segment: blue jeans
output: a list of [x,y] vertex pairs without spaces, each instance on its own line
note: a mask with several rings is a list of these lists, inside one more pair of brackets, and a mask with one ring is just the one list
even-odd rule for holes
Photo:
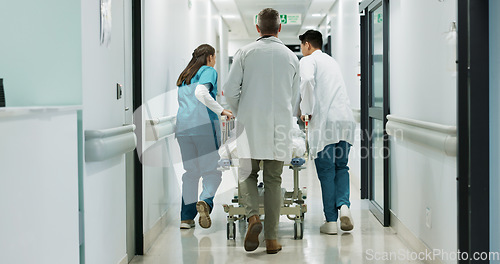
[[213,199],[221,181],[222,172],[218,171],[217,168],[220,157],[218,153],[218,146],[215,141],[214,136],[181,136],[177,137],[178,142],[180,147],[183,164],[185,171],[182,178],[182,195],[181,220],[190,220],[194,219],[197,213],[196,206],[196,202],[198,202],[198,186],[200,178],[202,178],[203,190],[199,198],[207,203],[210,207],[210,212],[213,207]]
[[331,222],[337,221],[338,215],[338,209],[343,205],[350,207],[349,197],[350,193],[348,166],[347,167],[349,153],[351,145],[344,141],[340,141],[339,143],[327,145],[322,151],[318,153],[318,157],[315,160],[316,169],[321,185],[323,204],[326,221]]

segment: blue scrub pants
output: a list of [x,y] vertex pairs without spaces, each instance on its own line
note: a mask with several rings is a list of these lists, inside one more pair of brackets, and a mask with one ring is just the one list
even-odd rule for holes
[[339,208],[344,204],[350,207],[349,197],[350,193],[348,166],[347,167],[349,153],[351,145],[344,141],[340,141],[339,143],[327,145],[322,151],[318,153],[318,156],[315,160],[316,169],[321,185],[324,212],[327,222],[333,222],[337,221]]
[[206,201],[212,211],[213,205],[213,199],[221,181],[222,172],[218,171],[217,168],[220,157],[218,153],[218,143],[216,143],[214,136],[206,136],[178,136],[177,139],[180,147],[183,164],[185,171],[182,178],[182,195],[181,220],[190,220],[194,219],[197,213],[196,206],[198,191],[198,186],[200,178],[202,178],[203,190],[198,200]]

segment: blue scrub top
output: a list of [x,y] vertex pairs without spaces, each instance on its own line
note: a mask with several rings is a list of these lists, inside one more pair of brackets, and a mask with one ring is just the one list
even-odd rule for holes
[[217,89],[217,72],[213,67],[207,66],[202,66],[191,80],[191,84],[178,87],[178,100],[179,106],[177,114],[176,132],[176,136],[190,136],[213,135],[217,140],[219,132],[219,122],[218,115],[212,111],[198,100],[195,95],[195,89],[198,84],[204,84],[210,87],[209,92],[212,98],[216,99]]

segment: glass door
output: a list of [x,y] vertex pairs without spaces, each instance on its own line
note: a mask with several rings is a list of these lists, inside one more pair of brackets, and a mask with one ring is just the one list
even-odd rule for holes
[[365,15],[362,19],[362,40],[363,44],[362,65],[362,98],[362,126],[363,134],[362,143],[365,150],[364,160],[362,160],[363,172],[365,179],[365,198],[370,200],[370,210],[384,226],[389,226],[389,146],[387,133],[385,133],[386,117],[389,113],[388,102],[388,36],[387,3],[383,0],[372,0],[368,6],[366,4]]

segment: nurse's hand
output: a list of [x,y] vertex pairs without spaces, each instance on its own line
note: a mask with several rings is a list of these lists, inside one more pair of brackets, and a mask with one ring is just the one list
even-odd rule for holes
[[[305,122],[305,115],[302,115],[301,118],[302,121]],[[311,121],[312,117],[312,115],[309,115],[308,120],[309,121]]]
[[228,119],[229,120],[233,118],[234,118],[232,111],[228,110],[229,109],[224,109],[221,114],[222,115],[227,117]]

